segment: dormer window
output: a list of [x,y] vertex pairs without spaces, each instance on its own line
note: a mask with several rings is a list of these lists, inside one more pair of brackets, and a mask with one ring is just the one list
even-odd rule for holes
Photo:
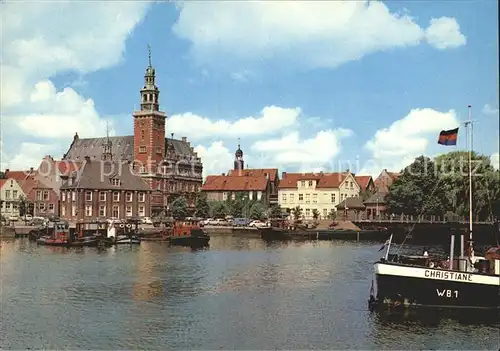
[[111,185],[114,186],[120,186],[120,179],[116,178],[112,178],[111,181]]

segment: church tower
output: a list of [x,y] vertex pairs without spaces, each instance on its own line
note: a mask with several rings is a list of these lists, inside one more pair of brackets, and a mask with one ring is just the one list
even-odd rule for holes
[[159,110],[159,90],[155,83],[155,70],[152,66],[151,59],[151,51],[148,44],[149,56],[149,64],[146,70],[144,78],[144,87],[140,90],[141,100],[140,110],[133,113],[134,121],[134,160],[148,169],[148,166],[152,170],[157,168],[159,164],[163,161],[165,153],[165,125],[166,113]]
[[109,131],[108,124],[106,124],[106,140],[103,145],[102,160],[107,160],[111,161],[113,159],[112,150],[112,143],[109,137]]
[[235,171],[241,172],[244,168],[243,152],[240,147],[240,142],[238,138],[238,148],[235,153],[234,168]]

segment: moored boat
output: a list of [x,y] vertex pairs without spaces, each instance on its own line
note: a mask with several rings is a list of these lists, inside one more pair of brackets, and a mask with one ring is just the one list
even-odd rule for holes
[[[392,234],[388,241],[385,256],[374,264],[374,270],[375,278],[372,282],[369,304],[373,307],[380,306],[396,306],[411,307],[415,306],[432,307],[491,309],[496,309],[500,313],[500,247],[490,248],[483,257],[475,255],[473,243],[472,172],[471,148],[469,154],[469,236],[467,252],[465,252],[465,237],[462,232],[460,236],[460,250],[459,255],[455,255],[455,227],[451,229],[449,258],[430,257],[426,251],[423,256],[411,256],[389,255],[392,241]],[[469,124],[471,123],[470,106],[469,107]]]
[[176,245],[195,247],[203,247],[208,245],[210,240],[210,236],[205,233],[196,221],[188,220],[179,220],[174,222],[174,223],[168,234],[163,237],[172,245]]

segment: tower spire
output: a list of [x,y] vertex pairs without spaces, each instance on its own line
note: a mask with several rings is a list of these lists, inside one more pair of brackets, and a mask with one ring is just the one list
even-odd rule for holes
[[149,43],[148,44],[148,55],[149,63],[149,67],[152,67],[151,52],[151,47]]
[[103,146],[103,150],[102,157],[103,160],[112,160],[112,143],[109,137],[109,125],[107,120],[106,123],[106,141]]

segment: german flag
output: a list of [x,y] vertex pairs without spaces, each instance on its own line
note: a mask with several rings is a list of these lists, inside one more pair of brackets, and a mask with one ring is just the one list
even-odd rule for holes
[[445,130],[441,131],[439,135],[438,144],[449,146],[456,145],[458,133],[459,128],[454,129],[450,130]]

